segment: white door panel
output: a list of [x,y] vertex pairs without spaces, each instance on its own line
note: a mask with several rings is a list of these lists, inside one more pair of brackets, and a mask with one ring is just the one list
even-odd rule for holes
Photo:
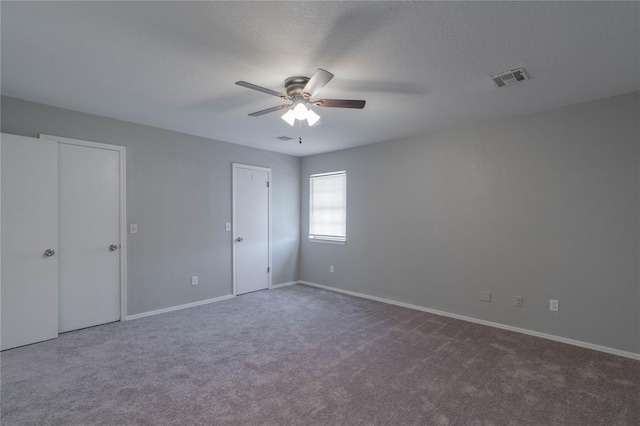
[[270,174],[268,169],[254,168],[250,166],[234,165],[234,230],[236,295],[269,288],[269,192],[268,183]]
[[[120,155],[119,151],[61,143],[58,146],[59,176],[60,229],[59,286],[59,331],[63,332],[119,320],[120,312],[119,250],[120,246],[119,230],[120,190]],[[110,250],[111,245],[118,247]]]
[[[58,331],[58,191],[57,146],[55,142],[13,135],[2,134],[0,143],[1,171],[1,217],[2,221],[1,250],[2,273],[1,302],[1,349],[7,349],[57,337]],[[43,254],[47,248],[57,253],[48,257]]]

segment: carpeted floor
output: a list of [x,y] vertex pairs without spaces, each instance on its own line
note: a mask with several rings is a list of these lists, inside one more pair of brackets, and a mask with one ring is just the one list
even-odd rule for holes
[[408,425],[640,425],[640,362],[497,329],[298,285],[277,290],[257,292],[222,302],[122,323],[116,323],[61,335],[58,339],[3,352],[1,362],[2,424],[119,425],[229,425]]

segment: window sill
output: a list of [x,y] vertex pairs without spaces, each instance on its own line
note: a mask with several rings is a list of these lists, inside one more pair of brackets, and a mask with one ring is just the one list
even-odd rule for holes
[[341,245],[345,245],[346,243],[346,239],[345,241],[341,241],[325,239],[313,238],[308,238],[309,242],[318,243],[328,244]]

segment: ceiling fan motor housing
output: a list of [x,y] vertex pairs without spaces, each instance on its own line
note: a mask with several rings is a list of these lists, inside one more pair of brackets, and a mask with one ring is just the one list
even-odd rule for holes
[[309,77],[299,76],[294,76],[286,79],[284,83],[285,88],[287,94],[292,100],[297,97],[302,97],[308,99],[310,95],[305,96],[302,91],[306,85],[309,80]]

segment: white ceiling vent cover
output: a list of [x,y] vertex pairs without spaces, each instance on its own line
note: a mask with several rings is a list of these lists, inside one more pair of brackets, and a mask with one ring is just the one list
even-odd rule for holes
[[293,139],[294,138],[290,137],[284,135],[282,136],[277,137],[275,138],[283,141],[288,141]]
[[529,79],[524,69],[522,68],[516,68],[518,69],[513,69],[507,72],[502,73],[489,77],[497,88],[509,86],[518,83],[522,82]]

